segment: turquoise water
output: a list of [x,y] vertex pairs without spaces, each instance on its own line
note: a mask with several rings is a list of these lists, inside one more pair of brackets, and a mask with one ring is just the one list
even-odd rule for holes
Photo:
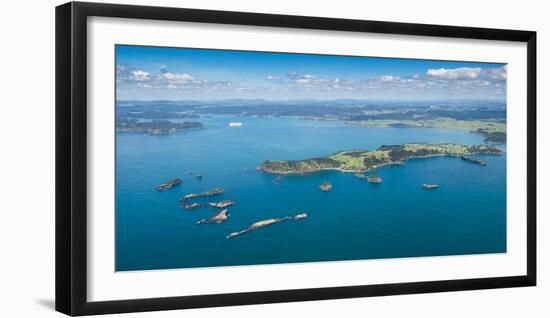
[[[376,148],[382,144],[399,144],[412,142],[482,144],[481,136],[457,129],[367,128],[346,125],[339,122],[315,121],[292,118],[265,118],[222,116],[200,117],[206,128],[164,136],[152,136],[130,133],[117,133],[116,206],[116,271],[344,260],[493,253],[506,252],[506,156],[479,156],[488,161],[488,165],[483,167],[454,158],[442,157],[410,160],[403,165],[381,167],[377,172],[385,181],[380,185],[370,184],[347,173],[329,171],[301,176],[287,176],[275,183],[276,176],[260,173],[254,168],[266,159],[301,159],[332,154],[340,150]],[[203,208],[189,211],[181,208],[178,199],[185,194],[205,191],[215,187],[224,187],[224,195],[197,201],[203,203],[225,199],[235,200],[237,204],[229,209],[231,217],[223,224],[195,225],[196,221],[214,214],[212,209]],[[307,211],[309,217],[304,221],[280,223],[229,240],[224,237],[231,232],[238,231],[259,220],[296,214]],[[157,192],[154,186],[174,177],[183,178],[183,184],[169,191]],[[327,179],[335,186],[330,193],[321,192],[317,186]],[[429,191],[420,189],[423,182],[440,184],[440,189]],[[238,128],[228,128],[229,121],[241,121],[244,125]],[[203,179],[198,181],[187,172],[202,173]]]

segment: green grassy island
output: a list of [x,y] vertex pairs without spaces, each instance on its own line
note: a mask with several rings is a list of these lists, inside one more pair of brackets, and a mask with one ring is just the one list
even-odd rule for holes
[[366,120],[364,120],[353,122],[347,122],[350,124],[357,124],[364,127],[386,127],[409,128],[451,128],[467,130],[481,135],[485,138],[485,142],[490,143],[501,144],[506,143],[506,123],[501,120],[500,121],[482,120],[461,120],[450,118],[436,118],[434,119],[423,119],[419,120],[407,119]]
[[399,164],[408,159],[429,157],[436,156],[462,156],[480,154],[491,154],[498,155],[503,152],[494,146],[486,145],[476,145],[472,146],[448,143],[444,144],[433,144],[413,143],[415,144],[391,145],[383,145],[375,150],[360,150],[342,151],[326,157],[306,159],[302,160],[268,160],[259,165],[257,169],[264,172],[276,174],[298,174],[316,172],[323,170],[337,170],[345,172],[362,172],[385,165],[392,164]]

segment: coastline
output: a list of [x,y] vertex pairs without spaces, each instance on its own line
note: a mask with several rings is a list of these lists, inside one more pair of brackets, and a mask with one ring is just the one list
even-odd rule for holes
[[421,144],[383,145],[374,150],[361,150],[341,151],[325,157],[311,158],[300,160],[266,160],[256,167],[256,170],[272,174],[285,175],[298,175],[319,172],[325,170],[333,170],[345,173],[362,173],[388,165],[399,164],[403,164],[406,160],[445,156],[450,157],[457,157],[484,154],[502,155],[502,150],[493,146],[483,145],[476,145],[472,146],[457,144],[447,143],[445,144]]
[[344,173],[361,173],[368,172],[380,168],[391,165],[404,165],[405,161],[417,159],[422,159],[434,157],[452,157],[459,158],[463,155],[434,154],[436,155],[419,156],[407,159],[403,161],[383,163],[374,167],[364,170],[350,170],[338,168],[321,168],[317,170],[306,171],[300,172],[275,172],[261,169],[260,166],[256,167],[257,170],[267,174],[282,175],[295,175],[308,174],[312,174],[324,171],[336,171]]

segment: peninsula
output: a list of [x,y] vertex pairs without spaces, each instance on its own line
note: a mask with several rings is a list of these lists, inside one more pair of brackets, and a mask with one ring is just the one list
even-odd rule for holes
[[203,127],[202,123],[193,121],[179,122],[174,122],[167,120],[162,120],[156,119],[148,121],[140,121],[136,119],[124,119],[118,119],[116,123],[116,131],[119,132],[145,133],[151,135],[164,135],[187,130],[204,128]]
[[484,160],[479,159],[471,157],[463,156],[461,156],[461,159],[465,161],[477,164],[482,166],[486,166],[487,164],[488,163]]
[[444,143],[446,144],[438,144],[410,143],[412,144],[394,145],[383,145],[375,150],[360,150],[342,151],[326,157],[315,158],[300,160],[266,160],[256,168],[260,171],[276,174],[298,174],[316,172],[323,170],[336,170],[346,172],[364,172],[384,165],[393,164],[398,164],[410,159],[438,156],[455,156],[457,157],[478,154],[491,154],[498,155],[503,152],[494,146],[486,145],[479,145],[471,146],[460,144]]
[[463,120],[451,118],[434,118],[430,119],[421,119],[417,120],[411,119],[373,119],[354,121],[349,121],[348,124],[357,124],[364,127],[383,127],[406,128],[450,128],[467,130],[473,133],[482,135],[485,139],[485,143],[502,144],[506,143],[506,123],[501,120]]

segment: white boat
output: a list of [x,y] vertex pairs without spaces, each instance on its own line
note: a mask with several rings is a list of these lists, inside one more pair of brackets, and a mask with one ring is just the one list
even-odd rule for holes
[[242,122],[230,122],[229,125],[229,127],[239,127],[243,125]]

